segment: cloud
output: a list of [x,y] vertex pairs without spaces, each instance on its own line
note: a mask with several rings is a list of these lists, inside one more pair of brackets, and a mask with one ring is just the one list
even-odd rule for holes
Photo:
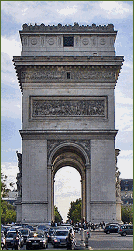
[[62,15],[67,16],[67,15],[71,15],[77,12],[77,6],[75,5],[71,7],[66,6],[68,7],[58,10],[60,9],[57,9],[57,12]]
[[133,10],[132,6],[131,6],[125,2],[117,1],[101,1],[99,5],[101,9],[105,12],[106,17],[110,19],[111,18],[115,18],[117,19],[122,18],[120,19],[128,17],[130,14],[130,16],[133,15]]
[[3,117],[12,118],[20,118],[21,120],[21,98],[20,96],[20,100],[14,99],[13,100],[10,96],[9,100],[6,95],[6,98],[2,98],[1,101],[1,114]]
[[133,155],[133,151],[131,150],[122,150],[119,155],[121,159],[122,158],[126,158],[127,156],[128,159],[132,159]]
[[15,56],[20,56],[21,54],[21,41],[17,41],[18,39],[18,37],[14,36],[15,37],[11,37],[13,36],[6,38],[2,36],[1,37],[1,52],[3,52],[9,55],[9,56],[12,61],[14,55]]
[[61,19],[61,16],[67,17],[68,15],[70,18],[70,22],[75,22],[88,23],[94,19],[101,16],[101,18],[106,17],[109,19],[123,19],[132,16],[132,5],[123,1],[122,2],[118,1],[80,1],[24,1],[1,1],[1,7],[2,13],[8,16],[11,16],[14,22],[21,23],[33,23],[31,22],[50,24],[55,24],[61,22],[65,22],[65,19]]
[[1,165],[1,172],[8,177],[7,178],[6,184],[8,188],[10,187],[9,184],[10,183],[12,182],[15,183],[15,188],[17,188],[16,183],[17,180],[16,179],[17,174],[19,171],[17,162],[2,162]]
[[132,179],[133,177],[133,168],[131,168],[133,165],[133,158],[128,158],[128,156],[125,157],[127,158],[119,157],[118,156],[118,161],[117,165],[119,169],[119,170],[121,173],[120,178],[127,179]]
[[133,129],[133,122],[132,111],[131,107],[130,110],[128,107],[121,105],[120,107],[116,106],[115,117],[115,127],[121,131],[132,131]]
[[[55,178],[55,192],[58,196],[59,193],[64,195],[65,194],[69,194],[73,192],[78,192],[79,189],[80,191],[80,182],[81,178],[79,173],[75,168],[69,167],[63,167],[56,173]],[[74,181],[74,176],[75,178],[75,184]]]
[[[67,213],[68,213],[71,201],[75,201],[77,199],[81,197],[81,186],[80,179],[81,179],[80,175],[76,169],[71,167],[63,167],[57,172],[55,176],[54,191],[54,203],[58,208],[64,220],[65,221],[67,217]],[[75,178],[75,183],[74,180],[74,176]]]

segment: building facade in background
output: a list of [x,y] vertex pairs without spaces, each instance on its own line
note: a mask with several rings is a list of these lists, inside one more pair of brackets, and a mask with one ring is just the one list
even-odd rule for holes
[[121,192],[121,199],[123,204],[126,205],[133,205],[133,179],[122,179],[120,180]]

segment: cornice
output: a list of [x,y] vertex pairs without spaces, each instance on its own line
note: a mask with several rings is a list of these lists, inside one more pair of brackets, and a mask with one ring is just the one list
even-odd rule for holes
[[77,139],[78,135],[84,139],[102,139],[102,138],[107,140],[108,139],[114,139],[118,131],[119,130],[60,130],[62,131],[56,130],[21,130],[19,131],[22,138],[22,139],[31,140],[31,138],[36,140],[37,139],[46,140],[56,138],[54,139],[67,138],[71,137],[71,139],[75,138],[76,137]]
[[118,62],[121,63],[124,61],[124,57],[122,56],[92,56],[88,55],[86,56],[14,56],[13,58],[13,62],[16,64],[27,64],[32,63],[33,65],[38,64],[44,63],[46,62],[48,63],[53,62],[58,65],[61,61],[62,64],[66,62],[67,63],[72,62],[76,62],[77,66],[79,62],[83,62],[85,65],[86,61],[88,64],[89,62],[93,63],[93,62],[97,64],[107,62],[112,65],[114,62],[114,64]]
[[[99,56],[75,57],[71,56],[59,57],[52,57],[40,56],[42,57],[14,56],[13,59],[14,64],[20,85],[21,90],[23,91],[23,83],[27,82],[31,83],[31,81],[39,83],[61,83],[65,82],[66,83],[89,83],[94,81],[96,84],[99,80],[100,83],[106,82],[109,83],[113,83],[115,84],[118,78],[119,73],[124,60],[123,56],[105,56],[103,57]],[[72,71],[72,78],[68,79],[64,76],[67,71]],[[62,77],[54,77],[58,74],[59,76],[59,69],[62,70]],[[79,76],[75,77],[77,71],[82,74],[79,80]],[[95,70],[99,74],[99,78],[94,74]],[[88,75],[84,75],[87,71]],[[48,73],[48,78],[45,77]],[[53,77],[49,77],[50,74]],[[83,80],[82,78],[83,75]]]
[[79,33],[112,33],[116,35],[117,33],[118,32],[114,30],[114,25],[112,24],[110,24],[102,26],[103,25],[96,26],[96,24],[88,25],[79,25],[79,24],[75,22],[74,25],[64,25],[60,24],[56,25],[46,25],[42,23],[41,25],[37,25],[35,22],[35,25],[30,24],[26,24],[26,23],[22,25],[22,30],[18,31],[21,33],[19,34],[30,33],[52,33],[64,33],[62,34],[69,33],[74,34],[78,32]]

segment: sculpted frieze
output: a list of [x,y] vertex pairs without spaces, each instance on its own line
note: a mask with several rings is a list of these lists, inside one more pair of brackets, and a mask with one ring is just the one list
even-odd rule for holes
[[[111,69],[101,69],[101,70],[86,68],[80,68],[78,69],[77,67],[73,68],[71,67],[68,69],[64,67],[60,67],[56,68],[56,67],[51,68],[51,66],[48,70],[48,68],[37,70],[39,69],[30,69],[27,71],[22,71],[21,74],[21,81],[24,82],[28,82],[32,83],[37,82],[47,82],[48,80],[51,82],[62,82],[66,81],[66,80],[71,82],[76,81],[85,82],[96,81],[103,82],[107,81],[111,82],[115,81],[115,72],[110,70]],[[70,78],[68,80],[67,74],[69,70],[70,74]]]
[[53,98],[53,100],[37,99],[33,99],[32,101],[32,105],[31,118],[45,117],[50,116],[76,116],[94,116],[105,117],[106,115],[106,99],[105,97],[103,98],[93,99],[93,98],[82,100],[84,99],[78,100],[62,100]]

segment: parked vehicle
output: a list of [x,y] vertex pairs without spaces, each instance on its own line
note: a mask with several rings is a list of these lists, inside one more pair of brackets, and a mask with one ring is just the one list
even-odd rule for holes
[[133,235],[133,225],[127,224],[125,224],[121,226],[118,233],[122,236],[131,235]]
[[26,241],[26,249],[28,250],[35,249],[39,248],[40,249],[44,248],[45,250],[48,246],[48,242],[46,237],[44,233],[40,231],[34,231],[30,232],[29,238]]
[[5,238],[7,233],[11,228],[11,225],[6,225],[2,226],[2,231],[4,231],[4,232]]
[[19,233],[20,231],[23,238],[25,244],[27,239],[28,239],[30,232],[31,232],[29,228],[20,228],[19,231]]
[[120,226],[117,224],[110,224],[106,225],[106,227],[104,228],[104,232],[107,234],[114,233],[118,233]]
[[67,247],[65,246],[67,246],[67,242],[68,232],[70,231],[66,230],[56,230],[53,240],[52,244],[53,244],[55,248],[61,246]]
[[1,249],[3,250],[5,246],[5,238],[4,231],[2,231],[1,234]]

